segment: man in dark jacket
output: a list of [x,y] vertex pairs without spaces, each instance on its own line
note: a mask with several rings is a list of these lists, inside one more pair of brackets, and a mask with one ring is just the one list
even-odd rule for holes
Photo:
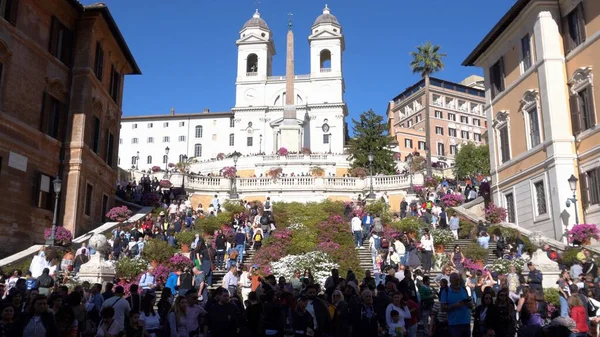
[[316,337],[325,336],[331,333],[331,323],[330,314],[328,309],[328,305],[322,300],[317,297],[317,292],[318,290],[316,285],[310,285],[306,288],[307,293],[308,301],[306,310],[313,316],[315,322],[314,335]]
[[37,278],[37,287],[39,290],[39,294],[42,295],[48,296],[50,293],[50,289],[54,287],[54,282],[53,278],[49,275],[49,270],[48,268],[44,268],[44,269],[41,276]]

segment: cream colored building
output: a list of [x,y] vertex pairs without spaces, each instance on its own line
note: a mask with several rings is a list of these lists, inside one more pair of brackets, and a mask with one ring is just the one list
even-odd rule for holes
[[[469,142],[481,143],[485,141],[483,135],[486,130],[486,119],[483,108],[485,100],[483,91],[480,84],[483,78],[474,75],[469,77],[461,84],[435,78],[431,78],[430,93],[430,105],[432,162],[440,160],[451,162],[462,143]],[[425,89],[424,80],[421,80],[398,95],[389,102],[386,113],[388,118],[389,133],[396,136],[398,144],[398,151],[403,162],[407,155],[415,151],[425,153]]]
[[508,209],[509,221],[531,230],[540,231],[552,238],[561,239],[567,228],[575,223],[575,208],[566,206],[567,199],[574,196],[567,181],[572,174],[579,178],[577,210],[580,223],[600,223],[600,129],[597,125],[598,116],[596,106],[600,101],[598,74],[593,75],[600,70],[600,0],[564,0],[554,1],[532,0],[518,0],[463,62],[464,66],[477,66],[484,69],[486,93],[485,109],[490,127],[489,137],[494,201]]

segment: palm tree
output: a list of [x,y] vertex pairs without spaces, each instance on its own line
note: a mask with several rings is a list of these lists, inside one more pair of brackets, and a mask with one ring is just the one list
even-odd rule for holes
[[412,51],[410,54],[413,58],[410,64],[413,73],[418,73],[425,79],[425,118],[426,140],[426,160],[427,176],[432,177],[431,150],[431,139],[430,118],[429,99],[430,75],[435,72],[442,70],[444,66],[442,59],[447,54],[439,52],[441,46],[437,45],[432,45],[430,41],[417,47],[417,51]]

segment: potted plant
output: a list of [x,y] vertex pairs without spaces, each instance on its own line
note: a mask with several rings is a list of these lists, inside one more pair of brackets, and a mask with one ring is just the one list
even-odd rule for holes
[[171,267],[172,269],[179,270],[184,270],[186,267],[191,268],[194,266],[193,262],[188,258],[180,254],[175,255],[169,259],[168,263]]
[[354,177],[356,177],[363,178],[367,176],[367,170],[364,168],[360,167],[356,167],[349,170],[349,174]]
[[501,222],[506,220],[507,214],[506,209],[502,207],[497,207],[494,203],[490,203],[488,207],[485,210],[485,214],[486,220],[490,222],[492,224],[497,224]]
[[168,180],[167,179],[163,179],[159,181],[159,186],[162,188],[168,188],[172,187],[172,183]]
[[236,170],[235,167],[230,166],[226,166],[221,169],[221,175],[225,178],[231,179],[235,178],[236,174]]
[[482,265],[484,264],[487,257],[489,253],[488,250],[482,247],[477,243],[472,243],[468,245],[467,245],[463,251],[464,256]]
[[286,147],[282,147],[277,151],[278,155],[283,156],[287,156],[289,152]]
[[324,175],[325,171],[323,168],[316,166],[315,167],[311,167],[309,172],[314,176],[316,177],[320,177]]
[[189,231],[182,231],[180,232],[175,234],[175,237],[177,241],[177,246],[181,247],[181,251],[184,253],[188,253],[190,250],[190,245],[195,239],[195,232]]
[[223,153],[218,153],[217,156],[217,160],[223,160],[225,158],[225,154]]
[[155,165],[155,167],[154,165],[151,169],[151,171],[154,173],[160,172],[162,170],[161,167]]
[[434,241],[435,248],[435,252],[438,253],[444,253],[445,251],[445,245],[446,245],[456,240],[455,239],[453,234],[450,230],[444,229],[435,229],[430,232]]
[[464,202],[464,198],[462,194],[455,194],[451,193],[453,194],[445,194],[441,199],[442,202],[445,207],[455,207],[460,205]]
[[108,213],[107,212],[105,216],[111,220],[118,222],[122,222],[126,220],[132,216],[132,212],[129,210],[127,206],[121,206],[119,207],[114,207],[110,209]]
[[148,265],[147,261],[141,259],[125,257],[121,257],[115,264],[115,270],[117,278],[119,278],[123,281],[127,280],[128,281],[133,279],[137,277],[141,273],[147,269]]
[[267,173],[271,178],[276,179],[282,174],[282,168],[280,167],[276,167],[278,168],[271,168]]
[[600,240],[600,231],[595,224],[575,224],[568,232],[568,238],[569,242],[576,244],[583,245],[589,245],[592,238],[596,240]]
[[[67,229],[62,226],[57,226],[55,232],[55,243],[58,245],[67,245],[71,243],[72,239],[72,235],[71,231]],[[44,229],[44,239],[46,240],[50,239],[50,238],[52,234],[52,229],[51,227]]]
[[155,268],[158,264],[166,262],[174,255],[175,251],[165,240],[152,239],[147,241],[145,245],[142,253],[142,257],[151,263],[151,264]]

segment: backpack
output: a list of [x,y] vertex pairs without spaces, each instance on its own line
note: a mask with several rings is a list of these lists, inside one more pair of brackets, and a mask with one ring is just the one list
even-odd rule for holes
[[594,305],[593,301],[588,298],[587,301],[587,309],[588,317],[595,317],[598,309],[599,308],[595,305]]
[[252,209],[251,207],[251,215],[254,216],[258,215],[258,213],[257,209],[253,207]]
[[235,251],[235,249],[231,251],[229,255],[229,259],[232,260],[236,260],[239,254],[236,249]]
[[504,237],[500,236],[496,244],[498,250],[503,251],[506,245]]
[[388,249],[389,247],[389,243],[388,239],[384,237],[380,239],[380,245],[381,249]]
[[261,226],[265,226],[268,225],[268,221],[269,221],[268,217],[265,215],[264,215],[260,218],[260,222]]
[[266,201],[265,206],[264,204],[264,209],[266,210],[270,210],[271,206],[270,201]]
[[377,233],[382,232],[383,232],[383,228],[381,219],[379,218],[375,218],[374,221],[374,226],[373,231]]
[[254,237],[254,241],[257,242],[261,242],[262,240],[262,234],[259,232],[257,232]]

